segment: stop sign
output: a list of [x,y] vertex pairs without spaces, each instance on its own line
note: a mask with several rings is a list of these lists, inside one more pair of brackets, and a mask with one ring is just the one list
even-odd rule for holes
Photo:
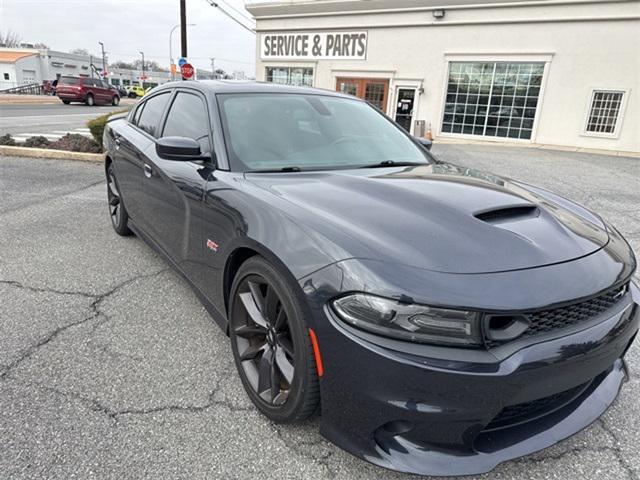
[[182,77],[186,79],[189,79],[193,77],[194,73],[194,69],[192,65],[188,63],[184,63],[180,68]]

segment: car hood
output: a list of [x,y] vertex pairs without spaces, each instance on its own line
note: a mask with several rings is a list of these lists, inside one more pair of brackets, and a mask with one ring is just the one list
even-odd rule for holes
[[565,262],[591,254],[607,244],[609,236],[601,219],[587,210],[550,192],[505,178],[448,164],[435,164],[426,166],[271,174],[246,173],[247,180],[269,192],[273,205],[278,205],[299,223],[321,235],[340,249],[344,258],[368,258],[404,264],[440,272],[473,274],[517,270]]

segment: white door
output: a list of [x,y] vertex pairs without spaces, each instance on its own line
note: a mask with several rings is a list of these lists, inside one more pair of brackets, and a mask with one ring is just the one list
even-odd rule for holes
[[25,84],[31,84],[36,83],[36,74],[35,70],[22,70],[22,83]]

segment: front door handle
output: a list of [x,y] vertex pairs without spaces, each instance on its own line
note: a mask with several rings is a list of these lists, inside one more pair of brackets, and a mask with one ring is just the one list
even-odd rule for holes
[[152,167],[145,163],[144,166],[144,173],[147,178],[151,178],[152,174]]

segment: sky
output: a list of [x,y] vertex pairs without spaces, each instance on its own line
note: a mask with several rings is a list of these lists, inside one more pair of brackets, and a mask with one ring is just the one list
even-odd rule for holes
[[[179,0],[0,0],[0,30],[4,33],[9,30],[20,35],[25,43],[46,43],[52,50],[67,51],[77,48],[84,48],[97,57],[100,53],[100,41],[104,42],[110,63],[118,60],[131,61],[140,58],[140,51],[144,52],[146,60],[153,60],[168,69],[169,64],[169,34],[173,26],[179,23]],[[186,0],[187,10],[187,23],[197,24],[188,28],[188,60],[196,67],[211,70],[210,57],[215,57],[215,67],[226,71],[243,70],[250,76],[255,75],[255,35],[238,25],[204,0]],[[229,4],[250,18],[250,14],[244,8],[244,3],[256,3],[245,0],[215,0],[222,6]],[[173,35],[173,56],[177,61],[180,51],[180,28]],[[250,26],[255,25],[227,6],[227,11]]]

